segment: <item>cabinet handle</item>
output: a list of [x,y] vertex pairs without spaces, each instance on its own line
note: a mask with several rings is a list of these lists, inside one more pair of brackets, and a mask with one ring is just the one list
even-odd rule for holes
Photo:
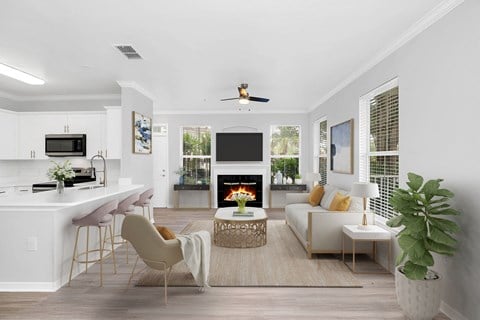
[[69,125],[67,125],[67,133],[69,133]]
[[105,158],[107,158],[107,152],[108,150],[106,148],[105,153]]
[[33,158],[36,158],[36,154],[34,150],[33,153]]

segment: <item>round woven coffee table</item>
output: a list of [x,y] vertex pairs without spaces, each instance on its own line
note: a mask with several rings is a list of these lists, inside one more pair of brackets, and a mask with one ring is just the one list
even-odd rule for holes
[[214,244],[221,247],[240,248],[248,248],[259,247],[265,245],[267,241],[267,216],[263,208],[246,207],[246,212],[253,212],[253,216],[245,216],[233,215],[234,211],[238,208],[234,207],[228,207],[226,208],[219,208],[214,217]]

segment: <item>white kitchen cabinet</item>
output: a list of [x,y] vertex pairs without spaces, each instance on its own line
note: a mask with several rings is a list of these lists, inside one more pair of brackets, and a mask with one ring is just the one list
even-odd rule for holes
[[122,111],[121,107],[117,107],[109,106],[110,107],[105,107],[106,111],[106,128],[105,132],[106,142],[106,149],[105,154],[107,159],[120,159],[122,156]]
[[46,159],[45,152],[45,134],[54,132],[45,132],[51,130],[50,125],[56,125],[56,120],[46,116],[48,115],[37,113],[19,113],[18,124],[18,159]]
[[45,134],[87,134],[87,152],[86,157],[89,158],[97,154],[105,155],[106,146],[105,139],[105,112],[70,112],[66,113],[46,112],[31,112],[27,113],[18,113],[18,159],[45,159],[49,158],[45,154]]
[[17,145],[18,117],[16,112],[5,110],[0,109],[0,160],[16,159],[17,155]]
[[93,156],[98,154],[101,155],[106,156],[105,136],[106,120],[105,112],[91,112],[87,113],[68,113],[68,133],[75,134],[87,134],[87,158],[89,159]]

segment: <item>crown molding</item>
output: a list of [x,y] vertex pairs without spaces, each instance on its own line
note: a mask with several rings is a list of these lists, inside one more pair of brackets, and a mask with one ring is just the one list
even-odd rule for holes
[[75,101],[98,100],[107,100],[120,99],[121,95],[119,94],[96,94],[74,95],[52,95],[30,96],[21,96],[13,95],[3,91],[0,91],[0,97],[6,98],[15,101],[20,102],[43,101]]
[[325,95],[313,106],[308,109],[308,112],[312,112],[317,108],[369,70],[389,56],[391,54],[401,48],[405,44],[427,29],[458,6],[464,2],[464,0],[444,0],[425,15],[417,21],[394,42],[380,52],[371,60],[351,74],[336,86]]
[[117,81],[118,85],[122,88],[130,88],[134,89],[144,95],[150,99],[150,100],[155,101],[156,99],[155,95],[150,92],[143,87],[141,86],[137,83],[133,81]]

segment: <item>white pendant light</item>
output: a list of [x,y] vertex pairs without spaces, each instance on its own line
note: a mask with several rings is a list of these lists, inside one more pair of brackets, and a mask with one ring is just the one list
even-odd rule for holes
[[45,81],[41,79],[24,72],[11,67],[4,64],[0,63],[0,74],[4,75],[23,82],[32,85],[42,85],[46,82]]

